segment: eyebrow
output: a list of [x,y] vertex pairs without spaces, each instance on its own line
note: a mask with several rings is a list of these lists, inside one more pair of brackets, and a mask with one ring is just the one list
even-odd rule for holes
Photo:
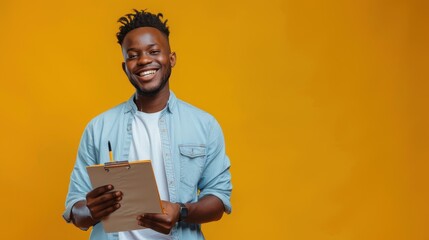
[[[127,51],[127,52],[132,51],[139,51],[139,49],[138,48],[130,47],[132,48],[128,48]],[[154,43],[152,44],[150,44],[149,43],[148,48],[150,48],[159,44]]]

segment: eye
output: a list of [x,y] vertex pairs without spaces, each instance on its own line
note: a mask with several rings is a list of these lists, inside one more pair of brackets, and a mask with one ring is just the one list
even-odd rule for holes
[[152,55],[158,55],[160,52],[160,50],[151,50],[150,53]]
[[134,59],[138,57],[138,54],[134,53],[130,53],[127,55],[127,59]]

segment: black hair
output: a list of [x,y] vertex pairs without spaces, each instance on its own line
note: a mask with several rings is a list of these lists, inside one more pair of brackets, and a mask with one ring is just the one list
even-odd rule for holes
[[137,11],[139,10],[134,9],[134,13],[127,14],[120,18],[119,18],[118,22],[123,25],[119,27],[119,31],[116,35],[119,44],[121,45],[127,33],[134,29],[141,27],[152,27],[158,29],[162,33],[168,38],[170,33],[167,24],[168,20],[162,21],[163,15],[162,13],[154,14],[150,13],[145,10]]

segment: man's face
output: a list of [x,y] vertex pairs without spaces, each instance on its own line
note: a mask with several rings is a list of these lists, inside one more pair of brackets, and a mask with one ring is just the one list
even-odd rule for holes
[[161,33],[158,29],[150,27],[141,27],[131,30],[125,37],[122,44],[122,51],[125,62],[123,64],[123,69],[132,85],[136,88],[138,94],[143,95],[154,95],[163,90],[169,90],[168,82],[171,72],[171,68],[175,65],[176,57],[175,52],[171,53],[167,37]]

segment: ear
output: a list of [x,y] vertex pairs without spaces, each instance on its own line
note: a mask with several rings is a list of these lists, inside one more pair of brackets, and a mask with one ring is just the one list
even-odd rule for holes
[[126,69],[124,68],[126,68],[125,63],[126,62],[122,62],[122,68],[125,73],[126,73]]
[[169,57],[170,59],[170,63],[171,67],[174,67],[176,63],[176,54],[175,52],[171,52]]

